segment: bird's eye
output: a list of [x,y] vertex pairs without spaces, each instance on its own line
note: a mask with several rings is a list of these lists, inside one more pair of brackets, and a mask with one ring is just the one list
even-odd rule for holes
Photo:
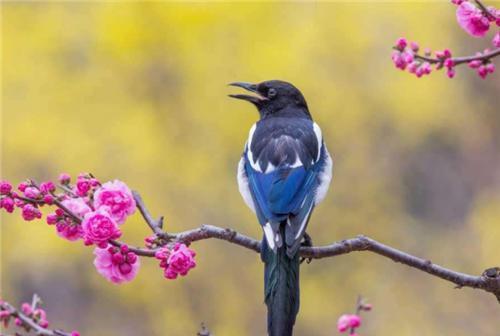
[[277,89],[271,88],[269,89],[267,94],[269,98],[271,98],[275,96],[276,96],[277,92],[276,90]]

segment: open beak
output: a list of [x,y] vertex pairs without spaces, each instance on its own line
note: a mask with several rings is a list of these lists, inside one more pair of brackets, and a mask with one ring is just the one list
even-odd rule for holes
[[261,103],[263,101],[268,100],[267,98],[260,95],[257,91],[257,86],[258,85],[249,83],[241,82],[234,82],[227,85],[233,86],[240,87],[248,91],[255,93],[255,95],[235,94],[229,94],[228,96],[233,98],[240,99],[248,101],[257,105]]

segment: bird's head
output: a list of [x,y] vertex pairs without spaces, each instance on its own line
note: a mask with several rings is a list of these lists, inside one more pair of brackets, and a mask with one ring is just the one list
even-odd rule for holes
[[310,116],[308,110],[307,104],[301,92],[294,86],[290,83],[278,80],[271,80],[256,84],[241,82],[231,83],[228,85],[240,87],[255,94],[252,95],[242,94],[230,94],[229,97],[245,100],[254,104],[257,108],[262,117],[266,117],[278,114],[284,111],[292,113],[305,114],[306,116]]

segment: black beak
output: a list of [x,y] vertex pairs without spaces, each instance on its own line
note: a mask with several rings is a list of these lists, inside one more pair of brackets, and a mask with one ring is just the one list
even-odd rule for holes
[[249,83],[241,82],[234,82],[227,85],[233,86],[240,87],[248,91],[252,92],[256,94],[255,96],[251,95],[239,94],[232,94],[228,95],[228,96],[233,98],[245,100],[250,102],[256,105],[258,105],[263,101],[268,100],[268,99],[260,95],[257,91],[257,86],[258,85]]

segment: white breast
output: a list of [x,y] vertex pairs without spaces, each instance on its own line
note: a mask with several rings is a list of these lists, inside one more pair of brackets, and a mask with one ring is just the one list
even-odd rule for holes
[[238,165],[237,178],[240,194],[241,194],[244,201],[249,208],[254,212],[255,212],[255,206],[249,187],[248,183],[248,179],[244,166],[245,162],[243,156],[240,160]]
[[316,190],[315,200],[314,201],[315,205],[319,204],[325,197],[328,191],[332,177],[332,167],[333,165],[331,157],[325,145],[323,144],[326,154],[325,165],[322,171],[318,174],[319,184]]

